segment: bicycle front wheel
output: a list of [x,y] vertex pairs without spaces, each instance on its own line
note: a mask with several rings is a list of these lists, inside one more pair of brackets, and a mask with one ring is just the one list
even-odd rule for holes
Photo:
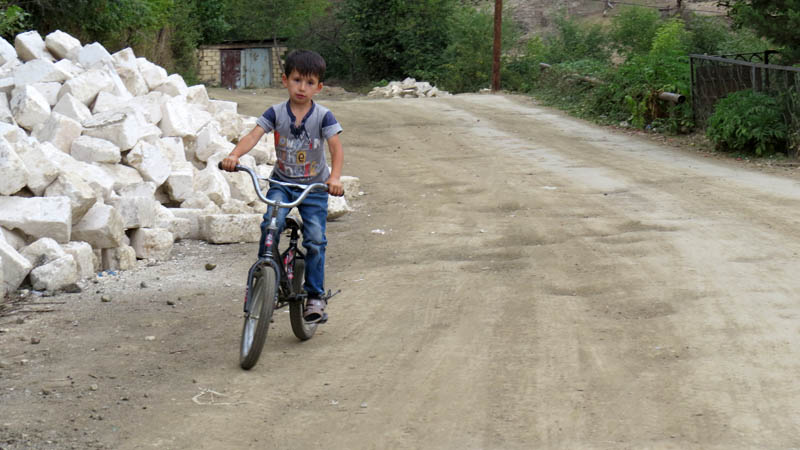
[[[317,328],[318,323],[307,323],[303,317],[304,307],[304,301],[294,301],[290,303],[290,321],[293,332],[297,338],[304,341],[312,338]],[[302,292],[304,281],[305,267],[305,263],[303,259],[297,258],[294,263],[294,278],[293,282],[295,292],[298,293]]]
[[244,370],[249,370],[257,363],[267,336],[268,329],[271,321],[277,296],[277,290],[276,275],[274,269],[268,265],[262,265],[254,274],[249,295],[252,296],[249,312],[245,316],[241,340],[240,365]]

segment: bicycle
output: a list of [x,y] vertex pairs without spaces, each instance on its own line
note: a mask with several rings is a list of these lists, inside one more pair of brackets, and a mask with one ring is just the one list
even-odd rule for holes
[[[236,164],[235,171],[245,171],[250,175],[259,200],[273,207],[265,240],[265,251],[249,269],[244,306],[244,322],[242,333],[240,351],[240,366],[247,371],[256,365],[265,342],[274,311],[289,306],[291,328],[298,339],[304,341],[312,338],[319,324],[327,322],[327,312],[318,322],[306,322],[303,315],[307,295],[303,290],[305,267],[305,255],[297,246],[302,228],[302,218],[287,216],[285,226],[289,241],[287,249],[281,253],[277,247],[278,237],[277,215],[280,208],[293,208],[301,203],[313,190],[328,190],[328,185],[321,183],[306,185],[288,183],[266,178],[259,178],[251,168]],[[302,189],[302,193],[294,202],[286,203],[267,199],[260,187],[259,180],[291,187]],[[322,297],[326,302],[341,291],[332,294],[330,290]],[[222,166],[219,162],[218,166],[222,171]]]

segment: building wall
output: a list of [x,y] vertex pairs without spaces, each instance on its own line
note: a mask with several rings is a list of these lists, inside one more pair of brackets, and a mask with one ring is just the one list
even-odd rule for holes
[[[221,83],[221,54],[220,50],[223,48],[232,48],[229,46],[212,46],[208,47],[203,47],[197,50],[198,68],[198,76],[201,82],[210,86],[219,86]],[[283,62],[283,57],[288,49],[282,46],[280,47],[270,47],[271,51],[272,65],[272,83],[274,87],[280,87]]]

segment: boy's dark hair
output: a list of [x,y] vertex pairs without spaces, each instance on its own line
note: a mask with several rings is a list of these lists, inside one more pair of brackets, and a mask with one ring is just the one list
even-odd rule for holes
[[289,76],[295,69],[301,76],[307,76],[312,75],[317,77],[319,81],[323,81],[326,68],[326,63],[323,57],[319,54],[310,50],[293,50],[286,58],[284,69],[284,75]]

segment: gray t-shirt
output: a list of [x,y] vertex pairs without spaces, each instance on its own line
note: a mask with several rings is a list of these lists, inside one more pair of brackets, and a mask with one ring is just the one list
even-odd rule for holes
[[261,127],[267,132],[274,131],[275,145],[277,160],[272,176],[278,180],[302,184],[308,184],[326,181],[330,174],[325,158],[325,142],[331,137],[342,132],[342,128],[335,118],[330,110],[314,102],[310,110],[303,119],[299,127],[295,126],[296,119],[289,106],[289,101],[269,107],[257,121],[257,125]]

